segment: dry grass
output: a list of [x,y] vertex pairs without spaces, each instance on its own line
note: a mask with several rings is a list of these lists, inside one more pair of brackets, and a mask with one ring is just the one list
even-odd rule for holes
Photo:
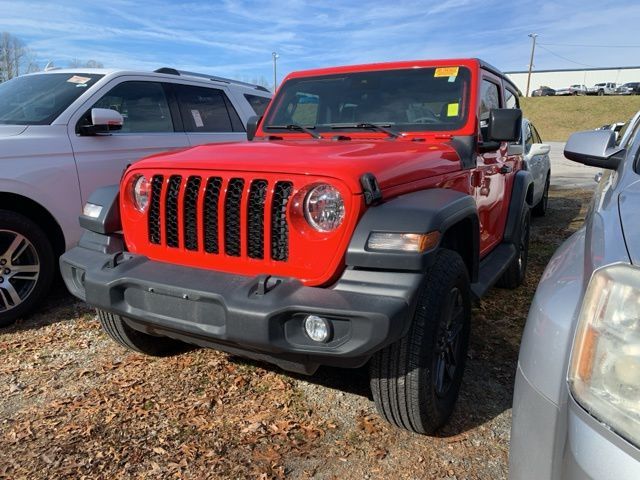
[[548,141],[566,141],[569,135],[576,131],[593,129],[603,125],[621,121],[625,122],[640,109],[640,96],[606,96],[602,97],[594,96],[569,96],[565,97],[548,97],[522,98],[521,101],[524,115],[533,121],[543,140]]

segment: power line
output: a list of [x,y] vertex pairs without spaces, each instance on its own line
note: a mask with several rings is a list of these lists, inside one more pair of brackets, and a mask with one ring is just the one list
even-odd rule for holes
[[591,44],[571,44],[549,43],[538,43],[538,45],[572,47],[598,48],[640,48],[640,45],[609,45],[597,44],[599,45]]
[[583,66],[594,68],[599,68],[595,66],[588,64],[580,63],[558,54],[549,49],[544,46],[542,46],[546,44],[542,44],[538,43],[538,46],[548,52],[555,56],[564,60],[578,65]]

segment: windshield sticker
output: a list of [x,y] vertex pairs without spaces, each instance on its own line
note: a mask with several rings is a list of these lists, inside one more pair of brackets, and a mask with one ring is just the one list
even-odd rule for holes
[[67,80],[67,82],[81,85],[86,86],[87,83],[91,81],[91,78],[87,77],[77,76],[79,75],[75,75],[73,76]]
[[443,77],[450,77],[448,81],[451,81],[451,76],[454,80],[457,75],[458,75],[459,67],[439,67],[435,69],[434,77],[436,78]]
[[191,112],[196,128],[200,128],[204,127],[204,124],[201,115],[199,111],[195,109],[192,109]]
[[459,103],[455,102],[457,103],[449,103],[447,107],[447,116],[449,117],[453,117],[458,116],[459,112]]

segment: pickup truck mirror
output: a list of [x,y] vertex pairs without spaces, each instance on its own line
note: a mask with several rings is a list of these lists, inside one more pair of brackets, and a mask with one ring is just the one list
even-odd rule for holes
[[124,121],[123,116],[117,111],[112,109],[96,108],[92,108],[90,112],[91,120],[91,124],[81,126],[79,130],[79,134],[88,136],[92,135],[107,134],[112,131],[116,131],[122,128]]
[[522,123],[522,111],[519,109],[491,109],[488,124],[488,140],[491,141],[503,142],[505,141],[510,142],[520,140]]
[[253,140],[257,131],[259,125],[262,119],[262,116],[252,116],[247,120],[246,131],[248,140],[251,141]]
[[564,150],[564,154],[567,159],[586,165],[601,168],[614,170],[617,169],[623,157],[624,149],[616,146],[616,137],[615,132],[608,130],[595,130],[574,133],[569,137]]

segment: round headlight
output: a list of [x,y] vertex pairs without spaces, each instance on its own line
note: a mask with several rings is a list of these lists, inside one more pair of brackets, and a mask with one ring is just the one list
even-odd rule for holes
[[321,184],[310,190],[306,197],[304,206],[305,216],[309,224],[315,229],[321,232],[329,232],[334,230],[339,227],[343,220],[345,215],[344,201],[339,191],[333,186],[326,184]]
[[150,183],[144,175],[140,175],[134,180],[133,187],[133,201],[135,208],[141,212],[145,211],[149,203],[150,193],[151,195]]

